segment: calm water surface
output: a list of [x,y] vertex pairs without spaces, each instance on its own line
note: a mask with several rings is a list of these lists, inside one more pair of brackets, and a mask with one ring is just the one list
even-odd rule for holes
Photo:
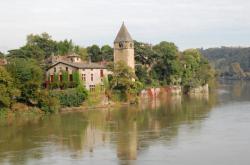
[[1,121],[0,128],[0,164],[26,165],[61,164],[59,165],[96,164],[108,165],[115,164],[146,164],[197,165],[250,165],[250,82],[224,82],[220,89],[213,91],[210,97],[206,96],[193,98],[177,97],[165,98],[160,100],[146,101],[139,107],[130,107],[106,111],[95,111],[72,113],[67,113],[43,117],[26,118],[7,122]]

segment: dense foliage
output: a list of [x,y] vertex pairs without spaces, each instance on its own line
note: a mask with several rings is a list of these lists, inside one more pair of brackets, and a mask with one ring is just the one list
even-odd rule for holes
[[[8,63],[5,67],[0,67],[0,108],[10,108],[14,102],[20,102],[33,107],[38,107],[46,112],[54,112],[61,106],[65,107],[70,106],[79,106],[87,98],[88,94],[84,87],[78,72],[72,72],[72,81],[70,81],[68,72],[63,71],[61,76],[55,74],[53,83],[49,85],[49,90],[44,88],[45,77],[46,59],[54,55],[66,55],[72,53],[78,53],[83,60],[90,60],[94,62],[99,62],[104,61],[109,62],[113,62],[113,49],[108,44],[101,47],[97,45],[93,45],[86,48],[76,45],[71,40],[55,41],[46,32],[40,35],[28,35],[26,44],[18,49],[11,50],[5,55],[0,52],[0,58],[7,57]],[[214,74],[213,70],[207,61],[198,50],[192,49],[180,52],[174,43],[164,41],[154,45],[144,43],[135,41],[135,53],[136,67],[135,71],[123,63],[118,63],[114,65],[110,64],[113,75],[109,77],[109,80],[105,80],[106,92],[110,97],[111,94],[119,96],[120,100],[135,102],[138,94],[143,87],[170,85],[181,85],[188,89],[194,87],[206,84]],[[244,59],[246,63],[242,63],[242,66],[249,66]]]
[[[250,77],[250,48],[232,47],[222,47],[220,48],[219,48],[200,49],[201,53],[206,57],[207,57],[210,62],[215,68],[221,76],[237,77],[241,78],[245,76],[246,76]],[[246,73],[241,74],[241,70]]]
[[7,108],[9,108],[13,102],[15,97],[19,96],[20,93],[18,89],[16,89],[14,85],[14,81],[13,79],[5,69],[6,68],[0,67],[0,109]]
[[94,62],[107,61],[112,61],[113,59],[113,50],[109,45],[105,45],[102,47],[101,48],[97,45],[93,45],[88,47],[87,46],[87,50],[89,57],[93,63]]
[[60,105],[63,107],[77,107],[81,105],[86,99],[88,95],[88,94],[85,88],[81,86],[79,86],[76,88],[63,90],[53,91],[51,92],[51,96],[55,97],[60,101]]
[[164,41],[159,43],[160,44],[152,45],[135,41],[135,56],[137,65],[136,66],[136,74],[140,81],[146,86],[173,85],[181,85],[188,88],[195,87],[206,84],[214,76],[214,72],[208,62],[201,54],[198,50],[194,49],[187,50],[183,52],[180,52],[175,44],[168,42]]
[[3,59],[5,57],[4,53],[0,52],[0,59]]
[[110,88],[113,94],[118,94],[121,100],[127,101],[135,101],[131,99],[137,98],[136,97],[136,96],[139,92],[142,86],[140,82],[138,81],[136,76],[133,70],[124,63],[122,62],[120,62],[116,63],[113,70],[111,71],[113,72],[112,76],[110,80]]

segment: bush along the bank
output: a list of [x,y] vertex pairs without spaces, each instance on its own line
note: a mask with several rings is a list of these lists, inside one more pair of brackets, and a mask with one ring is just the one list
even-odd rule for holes
[[38,107],[43,111],[46,113],[53,113],[58,112],[58,111],[60,107],[60,103],[59,101],[55,96],[51,95],[50,94],[48,90],[42,90],[39,95],[38,98]]
[[66,89],[67,90],[50,91],[50,95],[58,99],[62,107],[76,107],[80,106],[83,102],[84,101],[87,99],[88,95],[88,94],[85,88],[81,86],[76,87],[78,88]]

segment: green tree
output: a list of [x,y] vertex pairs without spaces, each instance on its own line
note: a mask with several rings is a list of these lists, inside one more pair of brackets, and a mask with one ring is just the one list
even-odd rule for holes
[[0,59],[3,59],[5,57],[4,53],[0,52]]
[[181,80],[180,81],[181,73],[181,65],[179,59],[179,52],[177,46],[173,43],[172,43],[164,41],[154,46],[153,49],[157,54],[156,58],[156,62],[153,67],[152,74],[156,80],[157,79],[159,80],[163,83],[161,84],[178,84]]
[[187,49],[189,50],[184,51],[182,57],[182,65],[184,66],[182,78],[182,85],[187,89],[195,87],[202,85],[204,85],[209,82],[209,80],[213,78],[215,73],[211,66],[210,66],[208,62],[197,49]]
[[88,55],[91,59],[92,62],[98,62],[102,61],[101,51],[98,45],[93,45],[87,48]]
[[56,41],[53,41],[51,37],[48,33],[43,33],[40,35],[35,35],[31,34],[27,36],[27,44],[25,45],[36,46],[40,48],[40,49],[44,51],[44,55],[46,59],[47,58],[53,54],[55,54],[57,51],[57,45]]
[[140,64],[145,65],[151,66],[154,62],[157,56],[157,55],[152,48],[152,45],[146,43],[135,41],[134,42],[135,58],[136,62]]
[[141,83],[142,82],[145,86],[150,85],[151,85],[153,80],[152,79],[147,71],[149,69],[144,65],[136,65],[135,73]]
[[60,83],[60,87],[63,89],[65,89],[69,87],[69,75],[67,71],[62,71],[62,82]]
[[15,101],[15,97],[19,96],[20,93],[19,90],[14,87],[14,81],[10,75],[6,70],[5,68],[1,67],[0,68],[0,111],[3,108],[10,108],[11,104]]
[[79,71],[73,71],[72,75],[73,79],[73,86],[71,87],[76,87],[82,84],[81,82],[80,75]]
[[122,62],[117,62],[114,67],[113,74],[110,84],[111,91],[114,92],[119,92],[121,97],[119,98],[123,98],[126,101],[131,101],[132,98],[136,98],[136,96],[139,92],[141,89],[142,85],[137,79],[133,70],[124,63]]
[[30,58],[35,59],[38,61],[42,61],[45,57],[45,53],[42,49],[35,45],[26,45],[20,48],[21,49],[10,50],[8,56],[8,57],[13,58],[22,58],[26,59]]
[[66,55],[73,52],[74,50],[74,45],[72,41],[73,40],[63,40],[65,41],[60,41],[57,43],[57,47],[58,51],[57,53],[61,55]]
[[43,71],[42,70],[39,66],[35,60],[27,59],[28,60],[24,59],[16,58],[18,59],[14,59],[10,60],[8,66],[7,64],[7,69],[11,74],[14,79],[15,86],[19,89],[21,90],[21,96],[17,98],[21,101],[31,104],[36,104],[37,102],[37,94],[40,89],[41,89],[41,85],[44,79]]
[[78,54],[83,61],[87,61],[88,59],[88,53],[87,48],[81,47],[79,46],[75,46],[74,51],[77,55]]
[[104,45],[103,47],[102,45],[101,51],[101,55],[103,60],[108,61],[113,61],[113,48],[112,48],[108,45]]

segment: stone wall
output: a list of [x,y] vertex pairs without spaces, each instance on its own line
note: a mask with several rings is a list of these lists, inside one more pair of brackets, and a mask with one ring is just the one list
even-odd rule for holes
[[143,98],[151,98],[158,97],[158,96],[167,94],[172,95],[180,95],[182,92],[181,86],[166,86],[168,87],[155,88],[151,88],[142,90],[140,96]]
[[188,93],[189,94],[194,95],[192,94],[197,94],[208,93],[209,91],[209,87],[207,83],[206,85],[197,87],[195,88],[191,88]]

